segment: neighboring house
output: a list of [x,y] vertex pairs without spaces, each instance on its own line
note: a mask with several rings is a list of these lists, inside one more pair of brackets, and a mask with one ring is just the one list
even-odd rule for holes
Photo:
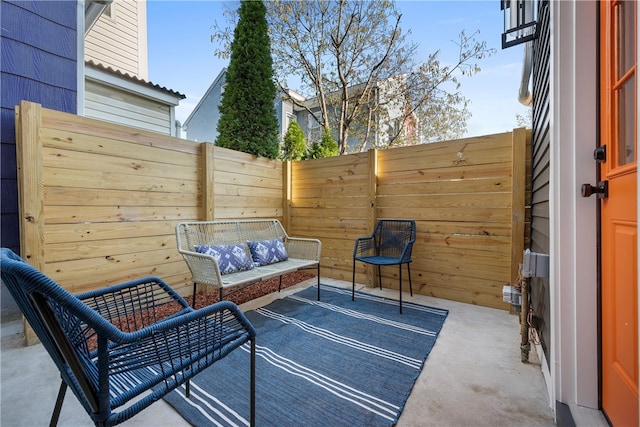
[[[405,84],[405,75],[378,81],[372,84],[369,95],[372,101],[370,105],[365,102],[360,103],[358,116],[351,122],[347,142],[347,153],[359,152],[374,148],[386,148],[395,137],[395,142],[401,141],[407,145],[414,145],[419,142],[416,114],[406,112],[410,108],[402,95],[406,89]],[[293,103],[298,122],[310,141],[319,141],[323,135],[323,130],[315,117],[321,118],[321,114],[318,97],[302,100],[302,106]],[[335,134],[341,110],[329,106],[329,112],[331,127]],[[364,84],[358,84],[349,88],[348,93],[352,100],[362,95]],[[341,95],[337,92],[327,94],[327,99]]]
[[[296,121],[300,126],[309,142],[318,141],[322,138],[323,130],[313,114],[320,116],[320,109],[316,98],[308,99],[290,89],[286,94],[278,91],[274,104],[275,112],[278,120],[280,137],[283,138],[291,122]],[[215,142],[218,134],[217,129],[217,124],[220,117],[219,107],[226,82],[226,67],[218,75],[183,124],[183,130],[186,134],[186,139],[202,142]],[[383,102],[380,117],[384,115],[385,119],[380,119],[376,126],[377,132],[373,132],[365,147],[377,146],[381,145],[389,132],[395,132],[398,120],[403,114],[404,106],[397,105],[391,101]],[[410,137],[416,133],[416,119],[412,116],[403,123],[405,130],[404,137]],[[357,136],[352,136],[349,141],[350,151],[359,151],[363,141]],[[393,85],[378,84],[375,89],[377,94],[384,97],[384,89]],[[302,107],[293,102],[292,97],[305,106]]]
[[93,118],[179,137],[181,125],[175,120],[175,108],[181,99],[186,98],[183,94],[160,86],[88,60],[85,64],[85,83],[84,116]]
[[[638,11],[637,2],[604,0],[599,2],[573,1],[539,1],[538,8],[539,37],[532,42],[533,89],[531,250],[550,256],[550,276],[531,279],[531,290],[534,321],[541,339],[542,367],[558,425],[608,425],[605,415],[614,426],[638,425],[638,302],[638,161],[637,33]],[[580,190],[584,183],[584,197],[608,185],[607,198],[583,197]],[[526,0],[501,3],[514,5]]]
[[[215,142],[218,136],[217,125],[220,118],[219,108],[226,83],[226,75],[227,69],[223,68],[214,80],[189,116],[183,124],[182,129],[186,134],[185,138],[193,141],[204,142]],[[285,134],[290,122],[296,120],[296,116],[293,105],[290,101],[285,100],[282,94],[278,94],[274,102],[274,109],[278,119],[279,133],[281,139]]]
[[78,110],[85,116],[180,137],[181,124],[176,122],[175,108],[185,96],[177,92],[152,83],[148,81],[148,73],[146,1],[126,0],[117,0],[107,4],[102,12],[93,24],[87,27],[84,42],[85,73],[83,106]]
[[[22,100],[36,102],[47,108],[140,127],[172,135],[176,134],[174,106],[185,96],[147,81],[146,24],[146,6],[144,1],[124,0],[111,3],[111,18],[99,18],[109,1],[73,1],[1,0],[0,5],[0,50],[2,57],[0,64],[0,104],[1,216],[0,245],[20,252],[20,244],[17,173],[16,165],[15,107]],[[15,312],[11,299],[2,285],[2,318]],[[114,32],[112,37],[105,35],[110,29]],[[134,117],[139,120],[132,124],[129,117]],[[87,63],[83,60],[87,46]]]
[[[148,80],[147,27],[146,1],[124,0],[108,1],[103,3],[103,10],[89,27],[85,26],[84,53],[84,61],[92,61],[143,80]],[[88,1],[85,5],[85,10],[92,4]]]

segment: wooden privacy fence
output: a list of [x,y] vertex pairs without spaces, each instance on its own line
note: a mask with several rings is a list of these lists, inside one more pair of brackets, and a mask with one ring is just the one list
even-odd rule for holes
[[[354,238],[370,234],[377,218],[415,218],[418,232],[412,267],[414,291],[423,294],[508,310],[502,299],[502,286],[515,281],[524,243],[526,146],[531,133],[523,129],[489,136],[290,163],[264,159],[214,146],[210,143],[198,143],[41,108],[38,104],[23,101],[16,109],[17,148],[22,256],[73,293],[147,275],[158,275],[184,294],[188,293],[190,274],[176,248],[174,226],[179,221],[245,218],[276,218],[282,221],[290,235],[319,238],[322,242],[322,276],[351,281]],[[397,288],[397,269],[383,269],[383,286]],[[373,284],[371,272],[363,264],[357,266],[357,282]]]
[[22,102],[16,112],[21,248],[23,257],[72,292],[80,292],[147,275],[158,275],[184,294],[189,289],[190,273],[176,247],[175,224],[181,221],[236,218],[282,217],[283,164],[206,144],[201,144],[42,108],[37,104]]
[[[323,243],[322,274],[336,279],[351,280],[354,241],[356,237],[370,235],[377,218],[411,218],[417,221],[417,237],[411,266],[414,292],[426,295],[508,310],[508,305],[502,301],[502,286],[514,283],[518,276],[518,266],[522,261],[526,212],[525,203],[530,192],[525,181],[530,130],[517,129],[512,132],[466,139],[377,151],[292,164],[289,227],[293,234],[316,235]],[[372,268],[358,262],[356,282],[374,285]],[[387,267],[383,272],[383,286],[397,289],[398,269]],[[404,289],[408,289],[408,276],[403,273]]]

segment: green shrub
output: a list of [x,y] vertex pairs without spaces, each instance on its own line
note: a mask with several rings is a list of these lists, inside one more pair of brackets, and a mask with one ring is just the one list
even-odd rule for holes
[[296,121],[292,121],[289,125],[284,138],[283,151],[283,159],[287,160],[296,161],[304,159],[307,153],[306,138],[301,128]]
[[338,145],[332,136],[329,128],[325,126],[322,139],[320,143],[316,142],[313,143],[310,149],[307,157],[312,159],[319,158],[323,158],[337,156],[339,153],[339,149]]

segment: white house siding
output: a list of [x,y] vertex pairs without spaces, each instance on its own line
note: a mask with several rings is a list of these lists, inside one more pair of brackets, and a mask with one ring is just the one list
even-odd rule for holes
[[85,39],[85,61],[91,61],[104,65],[144,80],[148,80],[148,66],[146,32],[146,1],[116,0],[111,4],[112,17],[102,15],[95,24]]
[[604,421],[598,410],[598,323],[596,201],[580,197],[579,184],[596,182],[596,168],[593,157],[598,132],[597,125],[597,67],[598,63],[597,46],[598,3],[584,1],[551,1],[551,58],[550,187],[549,191],[550,241],[550,263],[551,347],[550,360],[552,395],[556,403],[561,402],[569,407],[576,425],[605,425],[579,419],[591,416],[590,408]]
[[85,81],[85,116],[157,132],[165,134],[172,135],[173,127],[173,120],[171,108],[167,105],[162,105],[149,99],[135,95],[129,92],[93,81]]

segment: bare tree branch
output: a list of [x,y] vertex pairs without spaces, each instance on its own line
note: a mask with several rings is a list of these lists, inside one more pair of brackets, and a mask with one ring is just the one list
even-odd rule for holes
[[[468,38],[463,31],[455,44],[458,48],[458,60],[456,64],[443,65],[438,58],[440,51],[435,52],[421,62],[416,57],[417,45],[408,41],[409,32],[403,32],[401,26],[402,17],[392,0],[271,0],[267,4],[275,74],[282,92],[287,93],[287,77],[296,77],[300,82],[300,87],[296,89],[305,99],[290,97],[291,102],[304,111],[323,128],[331,128],[337,137],[340,153],[427,142],[458,137],[464,134],[469,116],[468,101],[461,93],[460,76],[471,76],[481,70],[477,63],[494,52],[483,42],[476,41],[477,31]],[[225,37],[218,33],[211,38],[224,43]]]

